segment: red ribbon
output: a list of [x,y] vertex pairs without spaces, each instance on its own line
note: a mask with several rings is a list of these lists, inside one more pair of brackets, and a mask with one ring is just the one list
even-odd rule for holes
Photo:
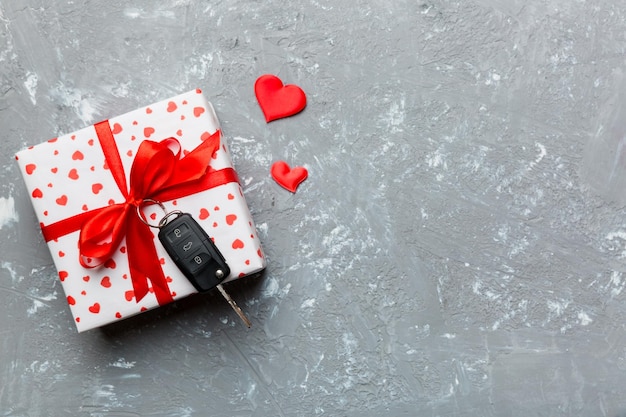
[[80,230],[79,242],[80,262],[83,267],[93,267],[101,265],[113,256],[125,236],[130,273],[136,300],[140,301],[149,291],[149,279],[159,304],[165,304],[173,300],[153,242],[154,236],[150,228],[138,217],[137,210],[146,199],[162,202],[179,198],[238,180],[234,169],[228,168],[217,171],[210,167],[211,159],[220,146],[220,131],[216,132],[181,159],[181,148],[177,139],[171,138],[158,142],[144,140],[140,145],[131,168],[129,188],[123,166],[108,120],[94,125],[107,164],[116,183],[125,199],[124,203],[118,203],[81,213],[52,224],[41,227],[45,240],[50,241],[73,232]]

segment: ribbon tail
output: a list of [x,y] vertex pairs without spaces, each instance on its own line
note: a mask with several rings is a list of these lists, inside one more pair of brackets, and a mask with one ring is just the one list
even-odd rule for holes
[[145,297],[150,290],[148,284],[148,280],[150,281],[159,305],[163,305],[172,302],[173,298],[168,285],[167,280],[163,272],[153,240],[154,237],[148,226],[142,223],[137,216],[129,216],[128,225],[127,242],[127,246],[130,274],[137,303]]

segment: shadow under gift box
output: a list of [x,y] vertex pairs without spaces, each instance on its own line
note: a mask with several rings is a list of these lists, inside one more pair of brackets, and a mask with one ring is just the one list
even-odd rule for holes
[[[102,326],[140,313],[197,292],[168,256],[152,229],[143,223],[139,235],[126,230],[127,226],[140,220],[135,210],[142,198],[152,198],[149,191],[136,191],[150,189],[147,176],[136,175],[131,180],[131,166],[144,162],[148,167],[146,171],[156,178],[166,170],[143,161],[145,145],[140,148],[143,141],[167,142],[168,148],[175,148],[176,142],[180,143],[180,160],[215,147],[208,158],[209,169],[203,176],[211,186],[172,185],[173,192],[162,194],[165,211],[179,210],[191,214],[214,241],[232,271],[223,283],[259,272],[265,268],[265,259],[257,233],[241,188],[236,179],[227,145],[219,132],[219,122],[212,106],[198,89],[150,105],[20,151],[16,157],[49,248],[79,332]],[[98,214],[106,210],[135,218],[123,222],[119,244],[112,248],[112,254],[99,262],[81,254],[79,242],[82,229],[98,230]],[[159,205],[141,205],[146,219],[156,224],[164,214]],[[162,272],[162,280],[152,277],[142,279],[135,266],[146,263]],[[232,171],[232,178],[216,181],[207,176]],[[79,227],[65,227],[69,219],[75,219]],[[91,226],[84,226],[91,218]],[[82,243],[84,255],[87,245]],[[137,236],[148,236],[147,240]]]

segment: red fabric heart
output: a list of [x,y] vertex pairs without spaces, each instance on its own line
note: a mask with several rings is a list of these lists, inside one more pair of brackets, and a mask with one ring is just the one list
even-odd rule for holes
[[303,182],[308,176],[308,171],[303,167],[297,167],[291,168],[285,161],[276,161],[271,168],[271,176],[280,186],[294,193],[301,182]]
[[299,87],[295,85],[283,85],[283,83],[277,76],[267,74],[261,76],[256,80],[254,88],[257,99],[267,122],[297,114],[305,108],[306,104],[306,96],[303,90]]

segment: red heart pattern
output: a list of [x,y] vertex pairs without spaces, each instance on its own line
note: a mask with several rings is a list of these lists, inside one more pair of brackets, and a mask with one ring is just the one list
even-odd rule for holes
[[56,199],[56,203],[61,206],[65,206],[67,204],[68,198],[66,195],[62,195],[62,196]]
[[308,176],[308,172],[306,168],[300,166],[292,168],[284,161],[276,161],[271,168],[271,176],[279,185],[295,194],[297,188]]
[[267,74],[259,77],[255,83],[254,89],[257,100],[267,123],[282,118],[288,117],[296,114],[302,111],[306,106],[306,96],[304,92],[300,87],[290,84],[284,85],[281,79],[271,74]]
[[95,183],[93,184],[92,185],[92,190],[93,194],[99,194],[99,192],[103,189],[103,185],[99,183]]

